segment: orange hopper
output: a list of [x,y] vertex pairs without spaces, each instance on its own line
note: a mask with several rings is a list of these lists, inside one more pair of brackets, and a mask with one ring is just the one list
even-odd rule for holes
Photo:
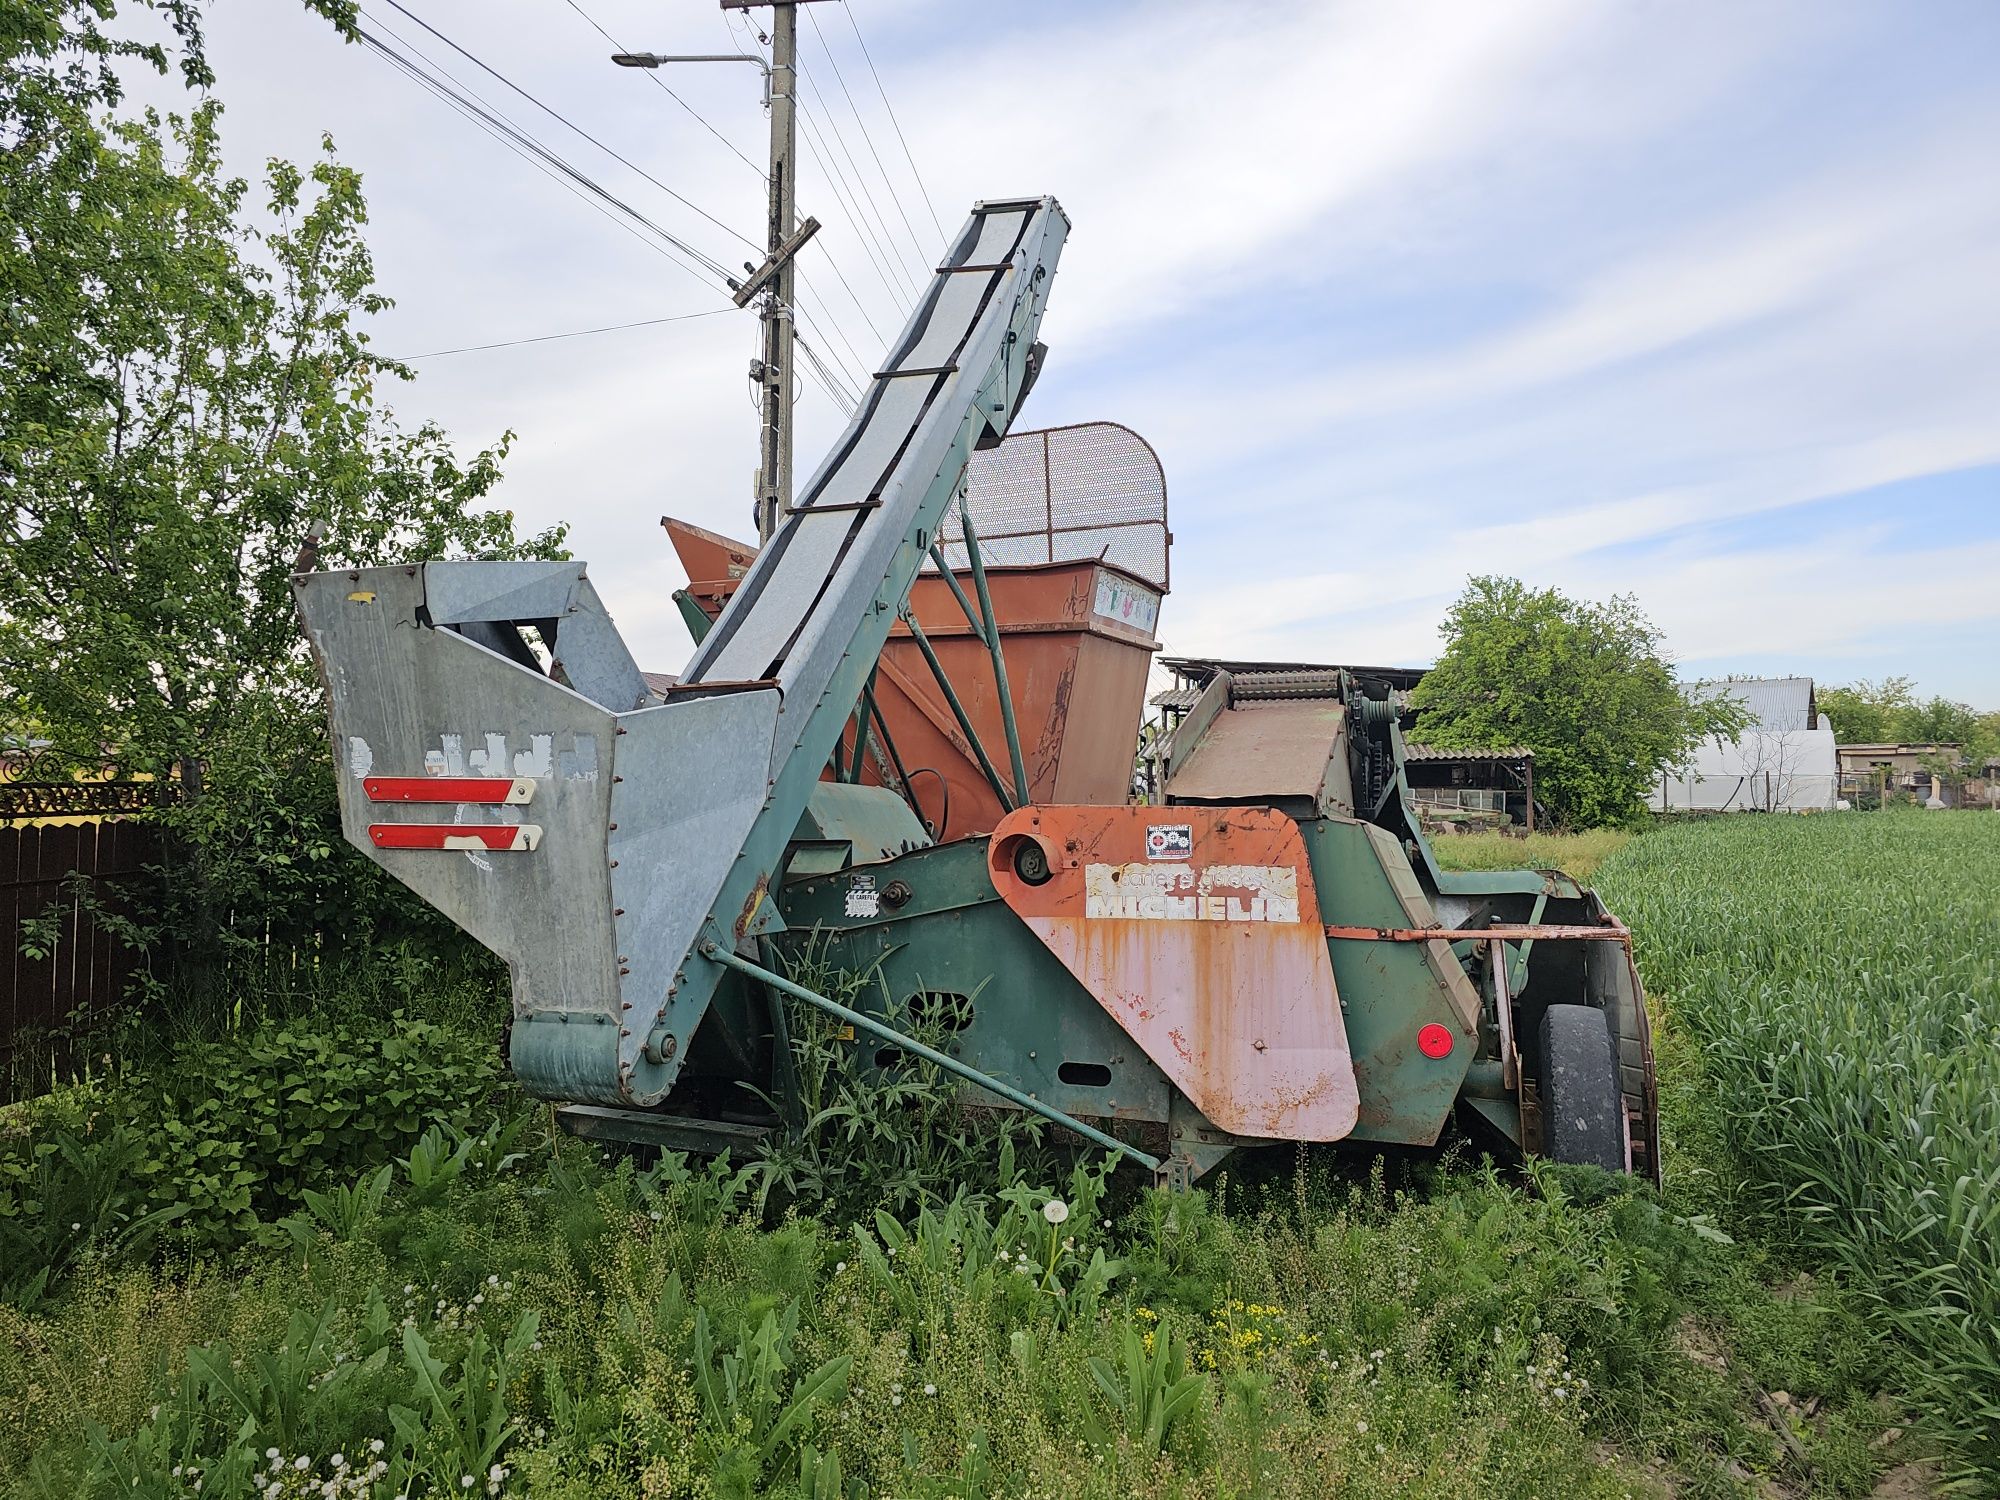
[[[982,463],[974,461],[970,492],[1028,780],[1030,803],[1118,805],[1130,799],[1136,746],[1165,580],[1164,489],[1140,471],[1158,464],[1141,439],[1109,423],[1017,434],[996,449],[994,483],[981,488]],[[874,689],[877,707],[917,809],[940,842],[991,832],[1005,813],[911,632],[898,624],[882,652]],[[910,593],[911,608],[1002,781],[1011,781],[1003,718],[990,652],[942,575],[932,569],[919,576]],[[1119,442],[1132,469],[1113,476],[1113,484],[1145,490],[1111,515],[1144,517],[1106,520],[1103,471],[1090,472],[1099,508],[1080,519],[1045,487],[1026,508],[1014,500],[997,522],[984,501],[1017,471],[1044,483],[1066,449],[1085,443]],[[663,522],[690,580],[686,594],[711,621],[719,615],[757,554],[753,547],[668,517]],[[895,786],[898,774],[878,734],[863,761],[863,782]],[[961,590],[978,606],[963,544],[946,545]],[[1008,531],[1005,520],[1032,510],[1032,528]],[[851,726],[841,748],[844,763],[851,763],[856,732]],[[1157,583],[1136,570],[1156,558]],[[1092,555],[1064,559],[1061,553],[1085,546]],[[947,539],[956,531],[955,518],[940,530]]]

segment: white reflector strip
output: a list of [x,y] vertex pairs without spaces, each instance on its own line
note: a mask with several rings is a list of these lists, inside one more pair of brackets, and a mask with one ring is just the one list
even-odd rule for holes
[[370,840],[379,848],[461,850],[489,852],[523,852],[535,850],[543,833],[539,825],[394,823],[369,825]]
[[532,800],[536,783],[531,777],[366,777],[363,788],[371,801],[383,802],[526,804]]

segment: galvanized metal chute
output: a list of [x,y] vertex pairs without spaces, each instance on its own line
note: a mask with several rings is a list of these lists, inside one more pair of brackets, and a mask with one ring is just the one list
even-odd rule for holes
[[[1036,336],[1068,223],[1052,197],[977,204],[843,437],[807,486],[670,693],[653,695],[601,612],[577,565],[459,563],[298,579],[300,610],[327,679],[335,730],[417,777],[469,735],[488,742],[482,765],[519,744],[568,742],[576,766],[587,743],[590,767],[547,788],[563,822],[546,830],[537,871],[470,868],[371,839],[371,806],[347,787],[342,809],[347,835],[510,961],[517,991],[511,1062],[531,1091],[554,1097],[643,1106],[666,1096],[725,968],[700,952],[703,941],[731,948],[784,927],[768,890],[815,785],[847,723],[973,450],[1003,437],[1040,364]],[[546,618],[552,635],[584,629],[586,651],[565,662],[574,691],[538,667],[517,627]],[[444,602],[468,590],[482,599],[471,612]]]

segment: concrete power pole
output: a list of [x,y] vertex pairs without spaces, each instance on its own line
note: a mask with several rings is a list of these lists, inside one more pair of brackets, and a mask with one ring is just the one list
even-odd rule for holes
[[756,522],[760,542],[769,540],[792,499],[794,360],[794,256],[819,225],[810,219],[802,232],[796,221],[796,61],[797,5],[809,0],[720,0],[723,10],[771,9],[772,13],[770,76],[770,148],[768,182],[767,259],[736,292],[739,306],[760,290],[764,295],[764,341],[758,376],[763,388],[760,460],[756,488]]
[[814,217],[796,224],[796,6],[810,0],[719,0],[724,11],[769,8],[773,11],[770,63],[751,53],[696,54],[615,53],[612,60],[621,66],[652,69],[673,63],[749,62],[764,68],[766,101],[770,109],[770,157],[768,174],[767,255],[761,267],[745,265],[746,279],[727,282],[739,308],[762,296],[763,349],[751,372],[762,386],[759,466],[755,486],[754,516],[760,542],[769,540],[792,499],[794,358],[794,256],[821,226]]
[[[762,444],[757,504],[759,542],[769,541],[792,497],[793,459],[794,329],[792,312],[795,272],[790,255],[783,256],[764,310],[764,388]],[[791,0],[772,0],[773,23],[767,252],[778,260],[795,228],[796,74],[796,4]]]

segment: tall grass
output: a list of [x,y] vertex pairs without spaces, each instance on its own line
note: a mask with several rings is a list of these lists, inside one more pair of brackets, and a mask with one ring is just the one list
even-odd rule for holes
[[1599,829],[1570,834],[1535,833],[1521,837],[1492,833],[1437,835],[1430,842],[1439,862],[1447,869],[1471,870],[1557,869],[1588,885],[1601,864],[1629,843],[1634,835],[1622,829]]
[[2000,1125],[2000,818],[1988,813],[1915,813],[1803,818],[1745,816],[1662,830],[1629,845],[1601,871],[1604,898],[1633,926],[1643,974],[1674,1020],[1694,1034],[1747,1208],[1839,1266],[1870,1297],[1913,1353],[1911,1378],[1930,1410],[1956,1437],[1987,1485],[2000,1476]]

